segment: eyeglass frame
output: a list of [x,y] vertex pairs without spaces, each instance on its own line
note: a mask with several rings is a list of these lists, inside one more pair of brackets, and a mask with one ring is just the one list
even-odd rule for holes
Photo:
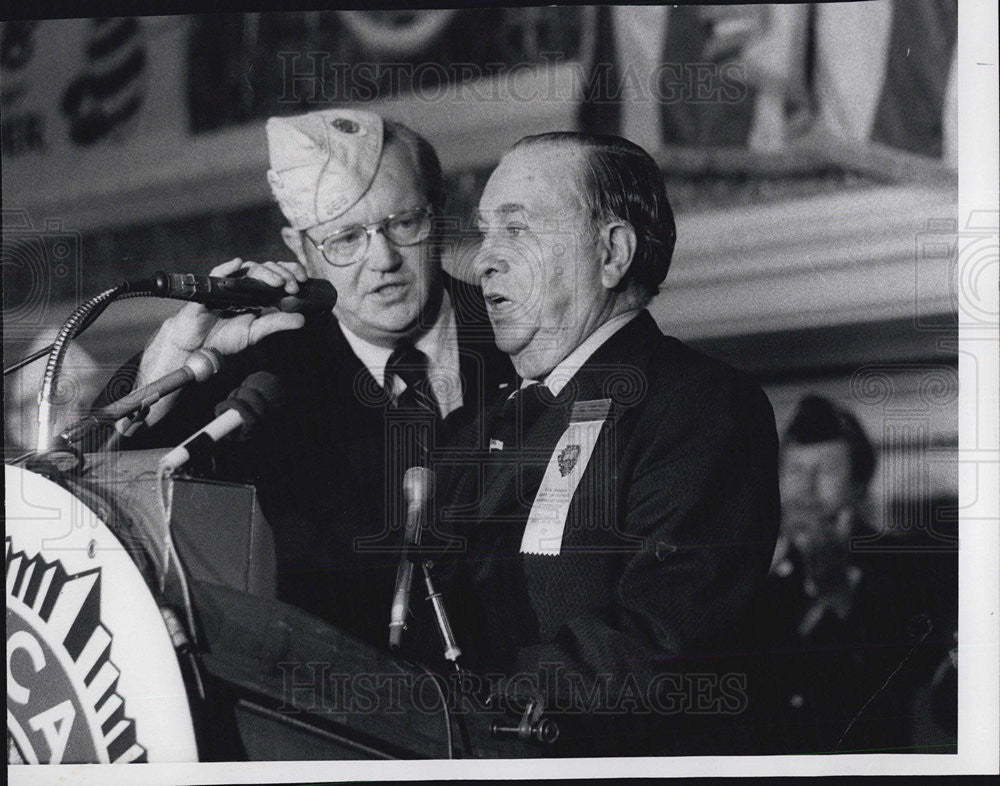
[[[317,242],[304,230],[303,234],[320,253],[326,263],[334,267],[348,267],[357,263],[362,259],[370,246],[371,239],[375,233],[381,232],[388,242],[397,247],[412,247],[426,240],[433,230],[433,226],[429,226],[427,234],[412,243],[400,244],[391,239],[386,231],[387,226],[391,221],[407,215],[421,213],[425,215],[425,220],[433,219],[434,213],[430,206],[425,206],[391,214],[377,221],[366,224],[357,223],[340,228]],[[343,263],[332,262],[323,246],[336,236],[359,228],[363,230],[366,238],[364,248],[357,253],[355,257]]]

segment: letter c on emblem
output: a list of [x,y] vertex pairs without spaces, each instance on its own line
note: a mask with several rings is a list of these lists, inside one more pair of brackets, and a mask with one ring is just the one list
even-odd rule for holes
[[27,631],[19,630],[9,637],[7,641],[7,676],[8,694],[14,701],[22,705],[27,704],[30,696],[30,690],[19,684],[14,678],[11,671],[12,655],[17,649],[24,649],[28,654],[36,673],[44,668],[46,663],[44,653],[37,639]]

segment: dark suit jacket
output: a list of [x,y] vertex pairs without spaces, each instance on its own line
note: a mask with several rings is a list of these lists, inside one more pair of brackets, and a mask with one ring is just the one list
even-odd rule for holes
[[[953,625],[930,604],[925,588],[931,584],[939,595],[946,582],[928,582],[929,577],[939,579],[920,556],[901,549],[905,541],[883,535],[874,542],[872,529],[856,523],[848,558],[850,566],[861,571],[846,618],[827,610],[808,633],[799,633],[799,624],[816,601],[805,592],[803,559],[793,545],[787,557],[791,571],[784,575],[771,574],[756,601],[760,608],[752,673],[760,694],[755,710],[758,717],[756,751],[762,754],[791,754],[862,751],[903,753],[912,751],[910,705],[916,686],[929,683],[936,667],[952,644]],[[863,546],[865,540],[876,543],[877,548]]]
[[[407,467],[397,465],[396,451],[400,427],[381,388],[351,349],[332,313],[310,319],[302,329],[275,334],[236,356],[227,357],[223,371],[208,382],[186,388],[169,414],[153,427],[127,440],[129,448],[173,447],[214,417],[214,408],[252,372],[264,369],[279,376],[287,403],[282,411],[264,420],[255,439],[218,451],[217,477],[250,481],[257,485],[264,514],[274,531],[277,556],[278,599],[294,604],[378,646],[387,646],[388,620],[401,540],[400,478]],[[445,281],[456,313],[464,406],[447,418],[442,440],[482,409],[484,393],[514,375],[508,357],[496,349],[479,289],[446,276]],[[113,378],[120,395],[130,389],[137,365],[137,357]]]
[[[507,397],[502,394],[460,439],[479,461],[443,462],[438,471],[449,491],[439,511],[441,532],[464,539],[452,561],[447,601],[455,607],[456,632],[475,673],[505,676],[493,688],[515,702],[533,692],[542,695],[565,728],[553,754],[678,753],[725,752],[734,748],[718,735],[746,710],[740,673],[726,678],[742,645],[736,634],[753,595],[763,583],[775,544],[778,518],[777,441],[772,410],[764,393],[749,377],[662,334],[645,310],[600,347],[526,433],[522,451],[487,454],[489,420]],[[576,402],[611,399],[611,410],[571,502],[558,556],[519,553],[522,536],[541,476]]]

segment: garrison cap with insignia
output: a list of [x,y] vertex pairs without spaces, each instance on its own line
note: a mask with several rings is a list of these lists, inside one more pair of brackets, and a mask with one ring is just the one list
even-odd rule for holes
[[382,153],[384,128],[382,118],[376,114],[360,110],[330,109],[289,117],[271,117],[266,124],[270,165],[267,175],[273,193],[283,213],[293,228],[300,230],[324,223],[341,215],[362,198],[373,182]]

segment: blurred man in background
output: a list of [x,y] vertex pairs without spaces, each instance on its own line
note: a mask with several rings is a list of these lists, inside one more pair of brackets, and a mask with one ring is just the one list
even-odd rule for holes
[[855,417],[818,396],[808,396],[802,400],[786,432],[781,453],[780,477],[782,508],[781,530],[772,570],[779,577],[792,569],[792,553],[802,560],[801,568],[822,608],[845,610],[850,606],[851,587],[858,574],[849,565],[851,535],[857,531],[870,532],[870,528],[861,518],[860,507],[875,469],[876,457],[873,447]]
[[903,749],[907,742],[906,692],[909,675],[893,672],[908,661],[915,643],[927,638],[929,622],[906,601],[904,562],[889,550],[857,548],[858,537],[874,534],[859,512],[878,460],[873,446],[855,417],[829,400],[812,394],[801,400],[783,439],[780,456],[781,534],[768,580],[758,605],[760,668],[754,687],[754,709],[766,716],[760,727],[760,753],[806,753]]
[[451,430],[478,411],[483,389],[510,374],[509,360],[496,349],[478,290],[443,273],[436,221],[446,203],[440,162],[431,145],[408,127],[359,110],[326,110],[295,117],[273,118],[266,123],[270,157],[269,183],[289,224],[281,234],[296,261],[256,263],[236,258],[211,270],[212,276],[247,275],[294,294],[308,277],[328,279],[339,293],[335,309],[311,319],[275,311],[225,318],[199,304],[188,304],[156,333],[138,363],[138,380],[146,383],[176,369],[196,350],[212,347],[227,356],[223,371],[211,380],[158,402],[145,421],[149,427],[129,439],[131,448],[174,446],[212,419],[214,407],[255,370],[276,374],[287,406],[262,422],[259,436],[237,450],[219,450],[217,476],[254,481],[276,540],[279,597],[373,643],[384,646],[401,536],[400,479],[410,465],[424,462]]

